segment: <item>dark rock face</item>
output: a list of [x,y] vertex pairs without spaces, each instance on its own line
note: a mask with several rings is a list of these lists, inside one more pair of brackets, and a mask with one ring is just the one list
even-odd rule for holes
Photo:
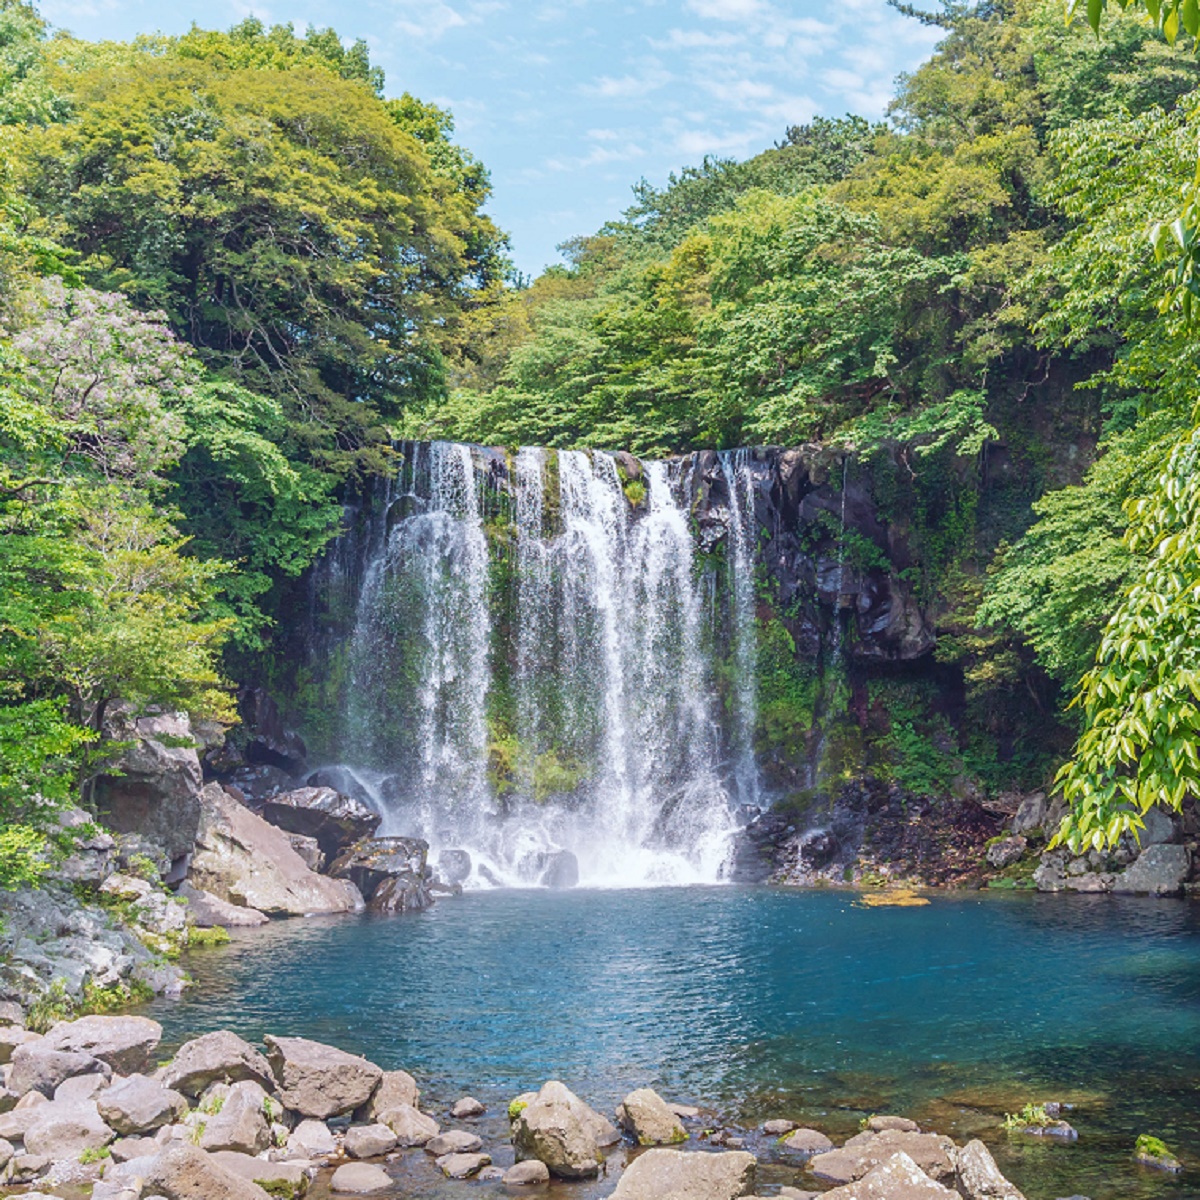
[[261,688],[246,688],[239,696],[239,712],[245,727],[251,733],[243,749],[247,763],[274,766],[292,774],[304,771],[307,755],[307,747],[299,734],[286,728],[278,708],[271,696]]
[[428,844],[420,838],[385,837],[361,841],[344,852],[330,865],[329,872],[333,877],[352,881],[359,889],[371,907],[387,911],[413,911],[425,908],[432,902],[427,880],[427,865]]
[[288,832],[316,839],[327,860],[333,860],[348,846],[371,837],[378,827],[382,818],[362,804],[327,787],[309,787],[275,795],[263,803],[262,814],[265,819]]

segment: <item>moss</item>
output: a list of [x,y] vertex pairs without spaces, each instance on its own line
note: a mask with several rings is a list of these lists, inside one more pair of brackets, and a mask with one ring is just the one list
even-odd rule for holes
[[217,1115],[222,1111],[225,1101],[225,1096],[218,1093],[211,1096],[200,1104],[197,1111],[210,1116]]
[[527,1106],[527,1102],[520,1099],[515,1099],[509,1103],[507,1112],[509,1120],[514,1121]]
[[1135,1147],[1135,1154],[1141,1157],[1163,1160],[1176,1161],[1176,1157],[1163,1140],[1151,1135],[1143,1134],[1138,1136]]
[[271,1196],[280,1198],[280,1200],[297,1200],[304,1195],[307,1188],[307,1179],[302,1179],[294,1183],[280,1179],[271,1179],[269,1180],[253,1180],[256,1184]]
[[1006,1130],[1013,1131],[1032,1127],[1044,1128],[1050,1125],[1052,1120],[1048,1114],[1044,1105],[1036,1105],[1029,1102],[1016,1114],[1005,1114],[1003,1120],[1003,1126]]
[[187,945],[188,949],[223,946],[232,941],[228,930],[219,926],[204,928],[193,926],[188,929]]
[[629,479],[623,483],[623,491],[631,507],[637,508],[644,504],[647,494],[646,484],[640,479]]
[[111,1157],[111,1151],[109,1147],[105,1146],[103,1147],[94,1147],[85,1149],[79,1156],[79,1161],[81,1165],[89,1165],[104,1161]]

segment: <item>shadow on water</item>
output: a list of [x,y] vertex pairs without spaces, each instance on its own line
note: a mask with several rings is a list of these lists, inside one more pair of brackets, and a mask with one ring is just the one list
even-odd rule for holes
[[[1083,1193],[1097,1200],[1182,1200],[1200,1189],[1200,914],[1191,903],[1101,897],[948,895],[923,908],[861,908],[850,893],[728,888],[693,888],[619,892],[500,891],[444,901],[424,914],[292,922],[239,933],[226,949],[193,953],[187,965],[197,984],[182,998],[149,1007],[173,1041],[225,1026],[254,1040],[271,1031],[311,1036],[415,1073],[434,1110],[469,1090],[499,1113],[512,1095],[558,1077],[598,1106],[609,1108],[632,1086],[652,1085],[674,1099],[710,1106],[725,1120],[752,1124],[772,1115],[803,1119],[842,1137],[873,1111],[903,1112],[961,1140],[979,1135],[993,1147],[1002,1168],[1034,1200]],[[1004,1134],[1001,1118],[1029,1101],[1069,1102],[1080,1142],[1065,1146]],[[1194,1167],[1177,1180],[1153,1175],[1132,1165],[1132,1141],[1142,1131],[1162,1136]],[[794,1172],[780,1167],[771,1182],[794,1182]],[[419,1156],[400,1173],[426,1169]]]

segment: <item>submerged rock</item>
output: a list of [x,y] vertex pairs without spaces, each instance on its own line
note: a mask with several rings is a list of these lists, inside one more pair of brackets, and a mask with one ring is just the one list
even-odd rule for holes
[[713,1153],[690,1153],[666,1149],[652,1149],[640,1155],[625,1169],[612,1196],[612,1200],[733,1200],[753,1194],[756,1182],[757,1162],[752,1154],[741,1151]]

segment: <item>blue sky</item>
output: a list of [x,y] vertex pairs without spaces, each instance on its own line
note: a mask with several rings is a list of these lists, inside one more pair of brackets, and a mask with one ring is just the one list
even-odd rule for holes
[[567,238],[593,231],[630,204],[630,186],[643,176],[655,184],[707,154],[745,158],[780,138],[788,124],[851,112],[879,118],[891,97],[895,75],[918,65],[932,49],[937,33],[887,7],[885,0],[798,0],[366,0],[351,6],[323,0],[42,0],[41,11],[53,24],[90,39],[125,39],[141,32],[184,32],[193,22],[222,29],[252,13],[266,21],[333,27],[346,39],[365,38],[386,74],[388,95],[408,91],[452,109],[458,138],[489,166],[493,181],[492,216],[512,235],[515,264],[531,275],[558,258],[554,247]]

